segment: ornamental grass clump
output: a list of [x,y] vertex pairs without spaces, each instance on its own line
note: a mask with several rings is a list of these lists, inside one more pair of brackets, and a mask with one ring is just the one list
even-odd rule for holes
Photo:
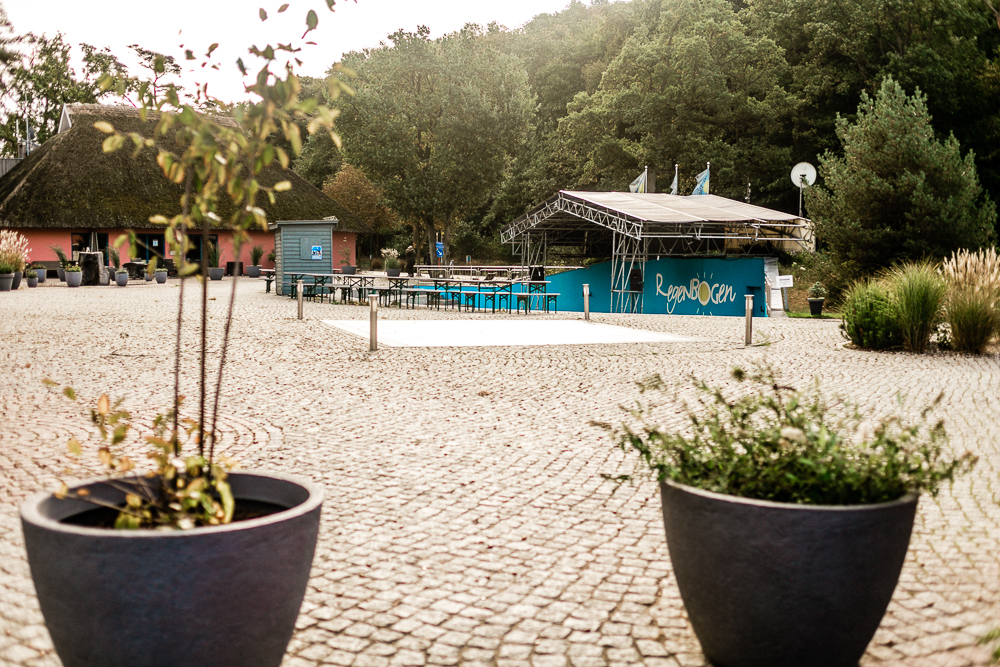
[[930,341],[931,336],[942,319],[948,289],[936,266],[930,262],[911,263],[890,270],[886,277],[889,283],[895,320],[900,329],[905,349],[910,352],[923,353]]
[[[855,505],[894,501],[909,493],[927,492],[935,496],[942,484],[971,469],[976,459],[969,452],[955,459],[943,450],[948,438],[943,423],[932,419],[932,412],[940,397],[910,424],[898,416],[885,417],[869,426],[856,410],[848,410],[845,417],[835,418],[817,383],[805,392],[780,384],[770,368],[763,367],[748,374],[737,367],[731,376],[738,382],[750,381],[755,387],[753,392],[735,398],[726,396],[721,389],[691,378],[700,395],[697,410],[687,406],[688,429],[672,432],[651,421],[655,406],[640,404],[629,412],[634,422],[615,427],[605,423],[594,423],[611,432],[622,450],[638,452],[641,462],[662,482],[666,480],[722,494],[779,502],[816,505]],[[657,375],[639,383],[643,392],[666,389],[661,378]]]
[[842,334],[856,346],[863,349],[880,350],[900,347],[903,343],[902,332],[895,318],[890,289],[883,280],[865,280],[854,283],[846,292],[842,307],[842,321],[840,327]]
[[945,320],[948,324],[951,336],[951,346],[958,351],[980,354],[984,353],[993,339],[1000,334],[1000,257],[993,248],[972,253],[967,250],[958,251],[943,262],[941,272],[948,285],[949,292],[945,312]]
[[11,230],[0,230],[0,260],[4,265],[13,267],[13,272],[24,271],[29,261],[28,255],[31,250],[28,246],[26,237],[19,233]]

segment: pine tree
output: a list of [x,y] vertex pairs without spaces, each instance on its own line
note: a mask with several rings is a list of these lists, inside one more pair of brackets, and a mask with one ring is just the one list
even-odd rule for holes
[[981,189],[971,150],[963,157],[954,135],[942,142],[935,138],[925,98],[918,88],[911,98],[893,78],[886,77],[874,99],[863,93],[855,123],[838,116],[837,133],[844,150],[843,157],[827,152],[820,158],[820,172],[824,183],[807,191],[807,211],[816,225],[817,238],[828,247],[835,260],[842,264],[854,264],[865,276],[901,260],[946,256],[958,248],[979,248],[995,239],[996,206]]

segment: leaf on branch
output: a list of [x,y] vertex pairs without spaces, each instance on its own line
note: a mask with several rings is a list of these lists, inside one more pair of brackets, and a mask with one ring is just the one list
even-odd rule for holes
[[107,394],[102,394],[98,401],[98,411],[100,415],[105,416],[107,415],[110,409],[110,402]]
[[288,3],[281,5],[279,9],[278,8],[278,13],[282,13],[286,11],[288,9],[289,5]]
[[63,390],[64,395],[71,400],[75,401],[77,397],[72,387],[67,386]]
[[[237,67],[241,70],[241,74],[245,76],[248,72],[248,71],[243,62],[241,58],[240,57],[237,61]],[[237,118],[237,122],[241,119]]]
[[[303,34],[303,38],[311,31],[316,29],[318,25],[318,16],[314,10],[309,10],[306,18],[307,30]],[[331,0],[327,0],[328,6],[332,7]]]
[[109,123],[105,121],[99,121],[94,123],[94,128],[106,134],[113,134],[114,130],[113,126]]
[[69,492],[68,486],[64,483],[61,483],[59,489],[54,492],[53,494],[56,498],[60,499],[64,499]]
[[336,0],[326,0],[326,3],[330,11],[334,11],[334,7],[336,3]]
[[277,192],[281,192],[289,190],[293,187],[290,181],[285,180],[277,183],[272,188]]

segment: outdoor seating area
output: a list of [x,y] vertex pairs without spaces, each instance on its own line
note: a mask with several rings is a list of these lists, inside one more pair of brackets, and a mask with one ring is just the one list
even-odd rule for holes
[[[293,299],[298,297],[298,284],[302,284],[303,300],[336,303],[365,303],[371,294],[376,294],[380,305],[411,309],[421,307],[439,309],[443,307],[466,312],[512,312],[529,314],[533,311],[549,313],[558,311],[558,293],[547,291],[550,281],[524,279],[497,279],[481,277],[445,277],[434,271],[428,276],[404,276],[394,277],[365,274],[316,273],[284,272],[289,287],[288,294]],[[265,275],[268,292],[274,278]]]

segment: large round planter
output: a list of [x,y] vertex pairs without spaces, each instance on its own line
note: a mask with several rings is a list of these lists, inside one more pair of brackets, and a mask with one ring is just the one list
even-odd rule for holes
[[65,269],[61,267],[57,269],[57,275],[58,279],[62,282],[65,282]]
[[356,266],[351,266],[345,265],[341,267],[341,274],[346,275],[356,275]]
[[48,270],[44,268],[36,269],[38,283],[44,283],[47,276],[46,275]]
[[718,667],[856,667],[880,623],[896,585],[906,555],[918,500],[915,494],[890,503],[852,506],[823,506],[777,503],[723,495],[668,482],[660,484],[665,530],[671,562],[687,613],[707,659]]
[[810,308],[810,312],[812,316],[820,316],[822,313],[823,306],[826,298],[807,298]]
[[13,272],[8,274],[0,274],[0,291],[11,291],[14,276]]
[[116,283],[119,287],[123,287],[127,286],[129,279],[129,275],[125,272],[119,273],[115,272],[115,279]]
[[22,281],[23,273],[22,271],[15,271],[13,275],[13,279],[11,289],[14,290],[18,290]]
[[38,278],[36,277],[32,277],[34,278],[27,278],[26,280],[28,288],[33,288],[37,287],[38,282]]
[[167,279],[167,271],[164,270],[162,271],[159,270],[155,272],[155,279],[158,284],[164,284]]
[[386,269],[387,278],[388,277],[399,277],[401,270],[397,268],[398,269]]
[[[77,500],[58,500],[49,493],[37,493],[22,505],[21,516],[30,569],[46,625],[64,667],[106,667],[200,665],[243,667],[278,667],[291,637],[308,582],[318,531],[322,491],[311,483],[277,475],[234,473],[229,477],[238,507],[241,500],[257,501],[288,508],[273,515],[221,526],[166,532],[149,530],[120,531],[61,523],[66,518],[93,508]],[[124,502],[123,494],[99,481],[83,483],[95,496],[116,503]]]
[[83,271],[66,271],[65,274],[65,281],[68,287],[79,287],[82,283],[83,275]]
[[224,268],[220,267],[210,267],[208,270],[210,279],[214,281],[221,280],[224,274]]
[[246,267],[247,273],[246,275],[251,278],[259,278],[261,274],[261,265],[250,265]]

